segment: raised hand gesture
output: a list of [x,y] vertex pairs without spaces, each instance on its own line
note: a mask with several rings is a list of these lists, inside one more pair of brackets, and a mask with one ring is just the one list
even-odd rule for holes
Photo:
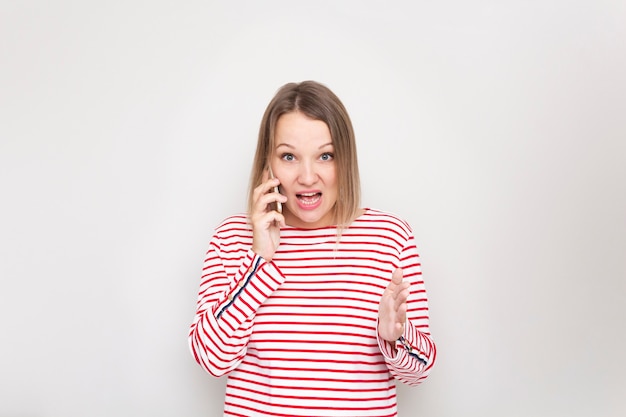
[[381,338],[390,342],[395,342],[403,333],[406,320],[407,306],[407,301],[409,294],[409,282],[403,282],[403,274],[401,268],[397,268],[392,275],[392,279],[382,295],[379,305],[379,309],[378,332]]
[[280,241],[280,227],[285,225],[285,220],[283,215],[272,208],[273,204],[277,202],[285,203],[287,198],[274,190],[281,182],[275,178],[270,178],[268,171],[266,170],[263,175],[262,183],[256,187],[253,193],[253,204],[252,211],[249,215],[253,230],[253,241],[252,250],[267,261],[271,261]]

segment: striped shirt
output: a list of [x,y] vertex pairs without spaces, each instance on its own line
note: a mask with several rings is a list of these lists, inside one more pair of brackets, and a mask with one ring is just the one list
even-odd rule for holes
[[[414,386],[426,378],[435,360],[436,349],[429,332],[427,298],[421,274],[420,261],[412,232],[408,224],[393,215],[368,208],[337,239],[336,227],[309,229],[285,227],[280,230],[280,244],[271,261],[267,262],[252,251],[252,230],[245,215],[230,216],[217,229],[210,243],[203,267],[196,314],[189,335],[190,348],[195,359],[206,371],[215,376],[228,375],[224,408],[224,416],[397,416],[395,379]],[[404,280],[410,282],[407,317],[404,333],[394,344],[378,337],[377,326],[379,301],[397,267],[403,268]]]

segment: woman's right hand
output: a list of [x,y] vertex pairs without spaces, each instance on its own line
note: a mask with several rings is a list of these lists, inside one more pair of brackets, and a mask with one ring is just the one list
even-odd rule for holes
[[266,170],[263,175],[263,181],[260,185],[256,187],[253,193],[253,205],[252,212],[249,214],[253,230],[253,241],[252,250],[269,262],[272,258],[279,245],[280,237],[280,227],[285,225],[285,220],[283,215],[277,211],[272,209],[272,203],[280,202],[285,203],[288,198],[272,190],[281,183],[277,178],[269,178],[269,174]]

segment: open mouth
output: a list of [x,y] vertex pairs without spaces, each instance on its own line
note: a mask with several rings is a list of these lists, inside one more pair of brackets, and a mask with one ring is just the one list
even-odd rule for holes
[[318,193],[304,193],[296,194],[296,196],[300,204],[307,206],[312,206],[318,203],[321,198],[322,194],[321,192],[316,192]]

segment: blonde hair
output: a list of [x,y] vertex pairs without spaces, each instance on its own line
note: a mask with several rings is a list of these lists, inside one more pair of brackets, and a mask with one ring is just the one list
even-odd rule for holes
[[260,184],[262,180],[263,173],[274,150],[274,139],[277,122],[280,117],[287,113],[298,111],[312,119],[323,121],[328,126],[333,142],[338,182],[338,195],[333,214],[334,222],[341,228],[347,227],[357,216],[359,211],[361,190],[354,131],[348,114],[344,106],[337,96],[327,87],[315,81],[306,81],[299,83],[288,83],[281,87],[270,102],[265,111],[260,126],[256,151],[251,172],[248,201],[248,211],[252,209],[254,188]]

